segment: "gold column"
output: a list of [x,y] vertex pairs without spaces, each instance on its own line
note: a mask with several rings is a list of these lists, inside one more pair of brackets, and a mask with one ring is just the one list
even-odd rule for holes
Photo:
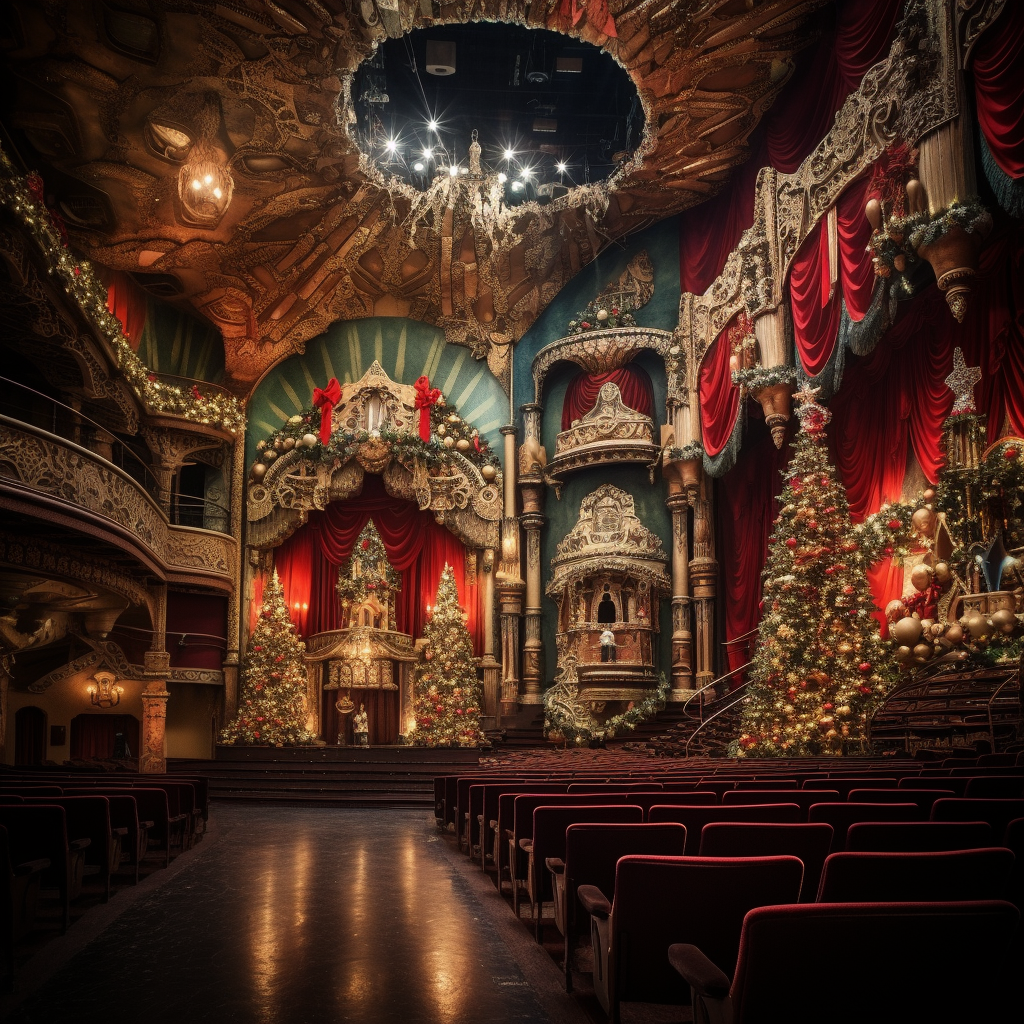
[[481,664],[483,672],[483,716],[494,719],[496,726],[499,707],[499,680],[501,673],[501,666],[495,658],[494,632],[495,628],[495,553],[493,549],[486,549],[481,555],[483,616],[484,626],[483,649]]
[[[777,308],[757,316],[754,322],[754,330],[760,352],[760,364],[766,369],[791,365],[792,330],[788,312],[788,304],[782,303]],[[785,438],[786,426],[791,416],[791,397],[795,387],[792,383],[786,382],[760,389],[751,394],[761,405],[776,448],[780,450]]]
[[519,482],[523,508],[520,521],[525,532],[526,574],[525,638],[523,645],[523,690],[519,703],[529,705],[541,705],[544,673],[543,644],[541,633],[543,610],[541,552],[541,531],[545,521],[543,506],[545,487],[543,473],[547,457],[540,440],[542,407],[536,403],[523,405],[525,440],[520,451],[520,477]]
[[170,695],[166,688],[166,681],[170,672],[169,654],[165,649],[167,593],[166,584],[158,583],[150,587],[149,605],[153,629],[151,648],[144,654],[144,674],[146,688],[142,695],[143,711],[143,723],[139,770],[144,773],[166,773],[166,714],[167,702]]
[[519,526],[516,518],[517,508],[516,492],[517,476],[516,429],[513,424],[500,428],[504,438],[504,462],[503,469],[504,501],[503,520],[501,526],[501,546],[496,583],[500,613],[501,651],[499,725],[500,717],[514,714],[517,710],[520,678],[520,623],[525,585],[521,575]]
[[233,444],[229,502],[231,522],[231,535],[238,540],[238,560],[234,577],[234,586],[229,597],[227,621],[227,648],[222,668],[224,681],[223,702],[224,723],[231,721],[237,713],[241,645],[242,641],[242,619],[248,604],[242,599],[245,591],[244,583],[248,574],[244,549],[242,545],[245,484],[244,446],[244,435],[238,436]]
[[670,701],[685,701],[694,689],[692,659],[691,600],[690,596],[688,518],[689,510],[689,500],[684,490],[680,488],[676,479],[669,478],[670,492],[666,501],[672,517],[672,549],[671,553],[672,597],[671,605],[672,621],[672,656]]
[[712,497],[712,482],[703,474],[694,499],[693,556],[689,564],[689,570],[695,618],[696,685],[698,689],[713,681],[715,677],[714,662],[714,603],[716,595],[718,566],[715,556]]

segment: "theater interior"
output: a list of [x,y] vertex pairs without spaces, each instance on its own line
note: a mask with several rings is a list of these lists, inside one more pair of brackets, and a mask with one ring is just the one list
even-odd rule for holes
[[8,0],[0,10],[0,1017],[18,1024],[91,1022],[693,1024],[1016,1021],[1024,1000],[1024,172],[1024,2],[987,0]]

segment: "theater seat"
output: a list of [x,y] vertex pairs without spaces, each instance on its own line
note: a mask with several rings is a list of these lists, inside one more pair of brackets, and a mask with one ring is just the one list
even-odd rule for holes
[[687,828],[687,855],[696,854],[699,848],[702,827],[713,821],[768,822],[783,823],[801,823],[804,814],[798,805],[791,803],[729,806],[698,806],[656,805],[651,808],[648,817],[649,822],[678,822]]
[[1020,916],[1012,904],[1002,901],[920,903],[804,904],[796,906],[768,906],[751,910],[744,919],[736,967],[732,975],[696,944],[672,944],[666,958],[691,987],[697,1024],[765,1024],[777,1021],[793,1024],[920,1024],[927,1022],[985,1022],[1005,1019],[998,1015],[1008,950]]
[[865,852],[841,852],[831,854],[825,862],[817,899],[819,903],[900,902],[930,902],[1001,899],[1006,897],[1015,858],[1009,849],[997,847],[962,851],[899,853]]
[[914,821],[923,819],[923,812],[916,803],[821,803],[813,805],[808,811],[808,822],[826,822],[832,825],[834,830],[832,853],[845,849],[847,832],[850,826],[856,822],[873,821]]
[[680,856],[684,853],[686,834],[684,826],[674,823],[660,824],[573,824],[566,829],[564,862],[549,858],[546,863],[551,875],[556,924],[564,938],[564,972],[566,991],[572,991],[572,960],[580,935],[590,933],[589,917],[583,910],[576,893],[580,886],[591,885],[603,892],[613,892],[616,866],[619,859],[630,854],[639,855]]
[[855,823],[850,826],[847,837],[846,850],[852,852],[920,852],[971,849],[993,846],[996,838],[990,825],[986,822],[871,822]]
[[732,971],[744,916],[753,907],[798,901],[804,868],[796,857],[730,858],[626,856],[618,861],[612,900],[594,886],[583,886],[577,891],[583,907],[590,914],[594,961],[594,989],[600,1003],[614,1024],[618,1023],[621,1000],[685,1004],[689,994],[666,960],[665,951],[672,942],[691,942],[709,951],[712,957]]
[[1024,815],[1024,799],[990,799],[944,798],[937,801],[933,806],[931,814],[931,821],[986,821],[991,825],[996,836],[1001,837],[1009,822]]
[[752,857],[787,855],[799,857],[804,866],[804,875],[800,898],[802,902],[813,902],[816,897],[822,869],[831,846],[834,829],[826,823],[802,824],[742,823],[714,822],[703,826],[699,851],[699,856]]

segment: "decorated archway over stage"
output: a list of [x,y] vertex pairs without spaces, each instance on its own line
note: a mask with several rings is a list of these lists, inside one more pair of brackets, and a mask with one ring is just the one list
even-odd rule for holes
[[[493,657],[493,572],[501,511],[500,472],[486,444],[425,377],[412,386],[394,383],[375,362],[360,381],[342,386],[333,380],[315,393],[313,409],[293,417],[259,446],[260,458],[251,473],[248,497],[249,541],[254,603],[259,601],[261,580],[272,564],[278,572],[299,633],[307,641],[311,706],[317,710],[317,730],[326,742],[352,742],[352,712],[365,703],[371,743],[396,743],[408,734],[412,703],[410,665],[419,659],[425,623],[446,563],[452,568],[466,622],[485,675],[485,708],[496,701],[497,665]],[[387,585],[387,597],[361,592],[358,543],[381,554],[373,571]]]

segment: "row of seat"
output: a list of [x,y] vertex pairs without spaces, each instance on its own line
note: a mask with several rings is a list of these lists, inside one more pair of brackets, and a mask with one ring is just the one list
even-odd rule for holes
[[84,894],[107,902],[118,882],[137,884],[146,855],[157,854],[153,867],[169,865],[173,852],[190,848],[203,834],[208,811],[206,779],[177,776],[173,781],[162,776],[73,772],[40,772],[0,770],[0,954],[5,988],[13,986],[16,949],[33,933],[41,909],[48,903],[55,909],[57,926],[62,934],[70,925],[72,904]]
[[[437,785],[439,821],[485,869],[492,863],[499,889],[506,883],[517,916],[521,896],[530,900],[535,935],[544,938],[544,905],[550,902],[563,940],[562,963],[569,989],[576,946],[589,935],[594,949],[594,988],[613,1020],[622,999],[685,1002],[692,988],[700,1011],[719,1019],[745,1019],[743,1006],[760,1007],[747,988],[759,986],[759,936],[787,933],[793,947],[831,930],[821,923],[851,920],[849,935],[857,935],[861,953],[873,947],[864,937],[864,928],[880,929],[882,947],[893,934],[940,934],[953,920],[989,927],[984,950],[972,949],[988,966],[973,979],[1006,977],[1003,962],[1023,902],[1020,863],[1024,861],[1024,776],[1003,765],[954,778],[944,789],[931,779],[921,782],[920,764],[894,772],[892,762],[854,773],[835,771],[835,761],[822,770],[745,779],[719,772],[698,779],[637,774],[582,780],[575,771],[571,781],[550,770],[525,779],[520,772],[477,773]],[[727,919],[730,948],[723,954],[712,931]],[[786,1003],[786,1019],[822,1019],[823,1007],[803,1016]],[[457,809],[446,826],[444,802],[448,791]],[[891,984],[884,994],[890,1005],[899,1005],[901,994]],[[863,1019],[892,1019],[876,1005]],[[784,896],[775,891],[781,876],[788,887]],[[832,969],[842,960],[832,942]]]

